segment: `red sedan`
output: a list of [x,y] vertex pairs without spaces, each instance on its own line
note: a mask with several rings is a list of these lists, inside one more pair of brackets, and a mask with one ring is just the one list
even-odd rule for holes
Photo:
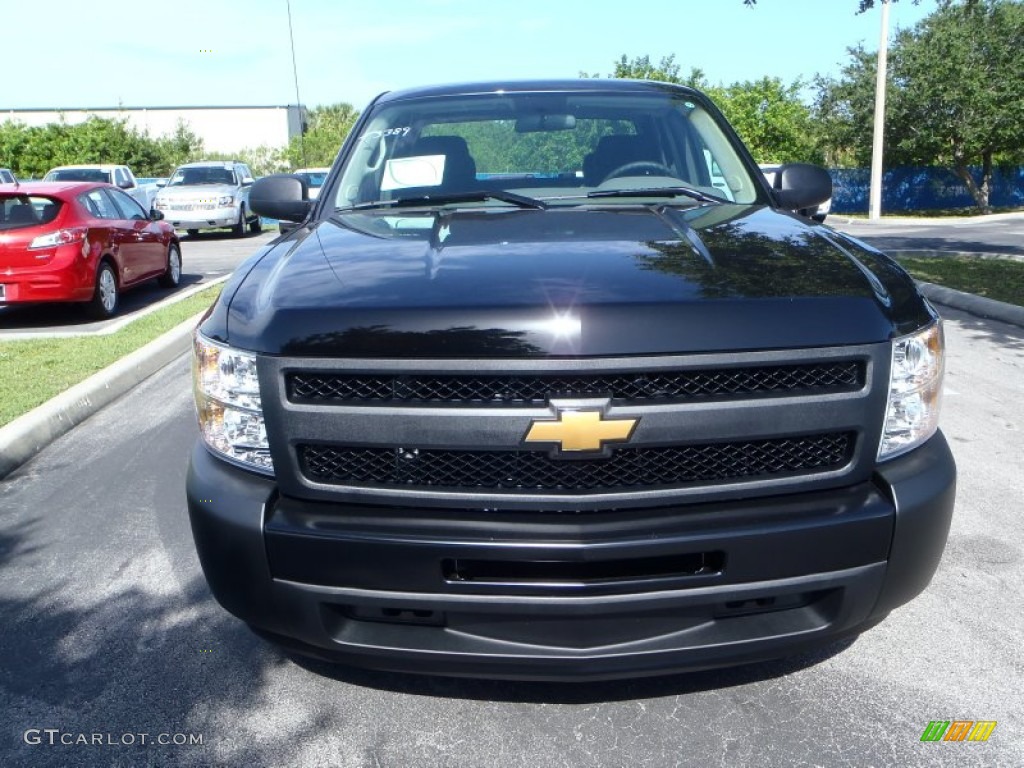
[[111,184],[74,182],[39,182],[0,186],[0,306],[39,302],[84,302],[92,315],[103,318],[116,313],[120,291],[155,277],[163,287],[175,287],[181,276],[181,246],[172,226],[156,211],[146,212],[137,201]]

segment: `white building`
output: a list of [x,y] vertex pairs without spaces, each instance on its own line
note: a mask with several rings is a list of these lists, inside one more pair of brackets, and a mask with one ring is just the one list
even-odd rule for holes
[[85,121],[91,116],[109,119],[126,118],[128,125],[154,138],[159,138],[173,133],[179,121],[184,122],[189,129],[203,140],[204,151],[232,154],[243,149],[260,147],[281,148],[287,145],[291,137],[302,133],[306,119],[306,108],[300,105],[277,105],[273,106],[159,107],[111,107],[72,109],[0,109],[0,123],[9,120],[29,126],[40,126],[64,120],[67,124],[77,124]]

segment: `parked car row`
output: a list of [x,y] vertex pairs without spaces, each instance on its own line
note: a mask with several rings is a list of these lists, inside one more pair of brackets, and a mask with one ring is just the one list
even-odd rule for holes
[[156,277],[164,287],[178,286],[181,274],[181,245],[175,231],[159,211],[144,209],[137,200],[112,184],[84,181],[42,181],[0,186],[0,306],[44,302],[76,302],[84,304],[91,315],[102,319],[117,312],[120,292]]
[[[93,317],[106,318],[117,312],[120,292],[156,277],[166,287],[177,286],[181,275],[181,242],[175,230],[186,230],[191,237],[203,230],[229,228],[235,236],[262,231],[261,217],[249,205],[249,192],[255,180],[247,164],[235,161],[205,161],[180,165],[168,178],[141,184],[128,166],[111,164],[71,165],[50,169],[43,181],[19,182],[9,169],[0,169],[0,307],[50,301],[82,303]],[[311,199],[316,197],[327,176],[329,168],[308,168],[297,171],[307,182]]]

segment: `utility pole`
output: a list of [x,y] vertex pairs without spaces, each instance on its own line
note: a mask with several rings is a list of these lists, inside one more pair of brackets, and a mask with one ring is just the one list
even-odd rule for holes
[[885,107],[887,76],[887,50],[889,19],[889,0],[881,0],[881,28],[877,64],[872,158],[869,199],[869,219],[878,220],[881,215],[881,193],[883,170]]

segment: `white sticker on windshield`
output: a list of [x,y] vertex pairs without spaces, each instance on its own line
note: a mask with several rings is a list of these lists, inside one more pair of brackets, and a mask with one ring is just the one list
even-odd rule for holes
[[394,158],[387,161],[381,183],[381,190],[383,191],[415,187],[424,187],[437,186],[441,184],[443,177],[446,155],[440,154],[398,158]]

